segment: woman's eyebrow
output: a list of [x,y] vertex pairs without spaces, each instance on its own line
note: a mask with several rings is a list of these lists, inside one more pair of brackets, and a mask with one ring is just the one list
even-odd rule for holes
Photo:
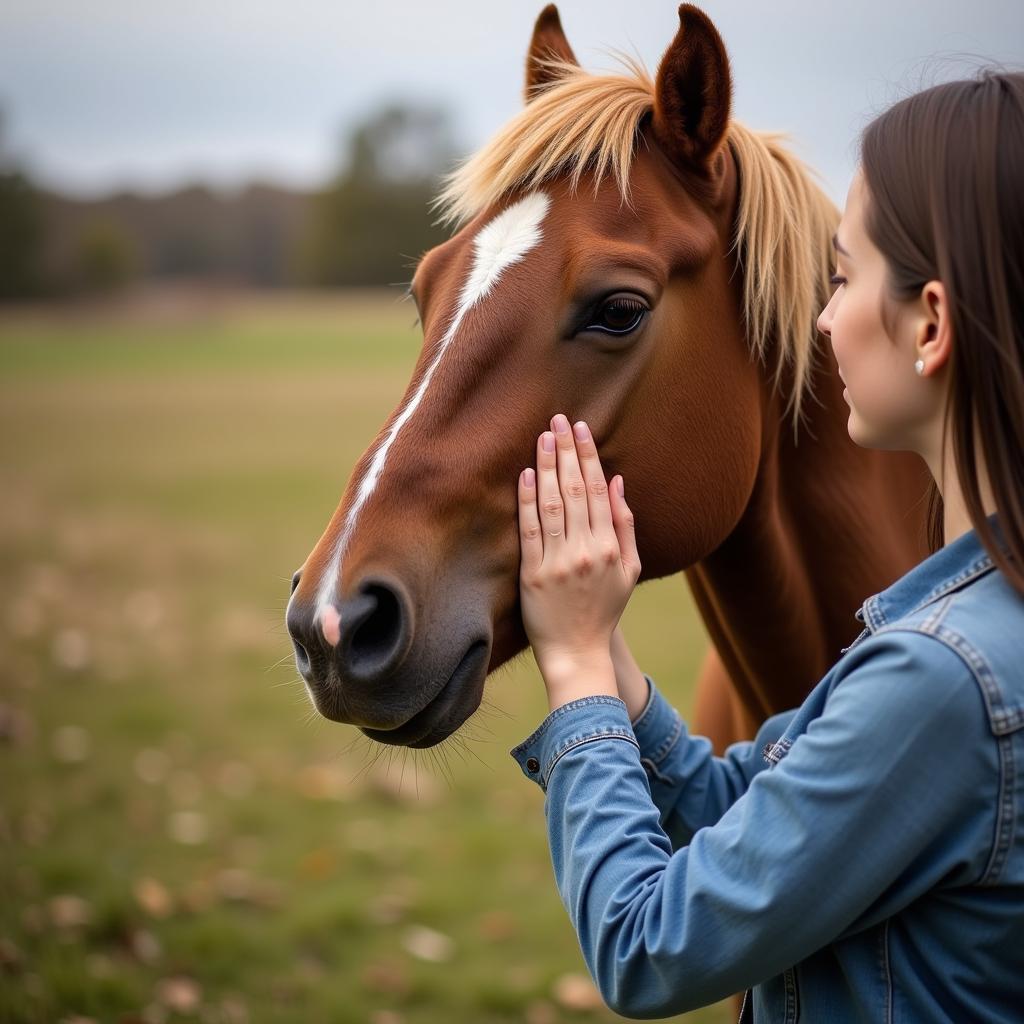
[[852,258],[847,250],[840,244],[837,233],[832,235],[832,244],[837,251],[848,258]]

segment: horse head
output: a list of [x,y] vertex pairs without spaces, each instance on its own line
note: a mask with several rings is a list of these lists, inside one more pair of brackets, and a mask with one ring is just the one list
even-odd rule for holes
[[294,578],[287,616],[299,670],[317,709],[329,719],[354,724],[380,742],[418,747],[435,745],[460,727],[481,703],[486,676],[527,647],[518,600],[517,475],[534,461],[536,438],[557,411],[590,424],[607,474],[623,473],[635,515],[644,579],[679,572],[715,549],[733,529],[748,500],[762,454],[768,391],[784,388],[796,424],[813,363],[814,317],[826,298],[832,207],[772,139],[751,133],[730,118],[731,78],[726,50],[712,22],[694,6],[681,6],[679,29],[653,79],[632,62],[621,74],[591,75],[578,67],[553,5],[541,12],[528,54],[525,109],[449,178],[439,203],[458,230],[419,261],[411,287],[423,329],[423,345],[405,395],[358,463],[327,528]]

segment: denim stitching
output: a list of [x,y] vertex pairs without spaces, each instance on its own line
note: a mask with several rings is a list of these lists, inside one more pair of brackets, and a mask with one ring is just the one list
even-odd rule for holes
[[786,1024],[795,1024],[797,1017],[797,1010],[796,987],[794,973],[794,968],[789,968],[784,971],[783,975],[785,994],[785,1018]]
[[959,633],[940,625],[932,635],[941,639],[957,652],[969,667],[981,690],[989,714],[991,730],[996,734],[1000,766],[998,807],[995,838],[989,860],[978,884],[993,884],[997,881],[1009,851],[1015,818],[1014,793],[1016,784],[1011,732],[1021,722],[1024,709],[1009,710],[1005,708],[997,682],[988,664],[977,650]]
[[653,752],[652,757],[655,763],[659,763],[665,759],[677,743],[682,731],[682,721],[679,715],[675,713],[673,727],[669,734]]
[[929,631],[912,627],[891,627],[885,632],[908,631],[919,632],[944,643],[959,656],[968,668],[980,689],[988,714],[990,728],[996,738],[999,761],[999,794],[995,836],[988,863],[977,883],[981,885],[995,883],[1008,855],[1014,824],[1015,765],[1012,746],[1012,732],[1024,722],[1024,708],[1018,708],[1011,711],[1005,708],[997,682],[988,664],[978,651],[958,632],[938,623]]
[[618,731],[600,731],[579,737],[569,742],[554,754],[543,775],[546,790],[553,769],[566,754],[580,746],[601,739],[618,739],[627,741],[639,750],[639,746],[634,736]]
[[878,595],[867,600],[864,606],[866,624],[874,630],[878,630],[886,624],[884,616],[881,611],[877,606],[880,602],[878,600]]
[[532,734],[510,752],[513,756],[526,748],[535,744],[554,723],[557,719],[571,710],[581,706],[593,704],[626,707],[620,698],[603,695],[591,695],[570,701],[551,712]]
[[915,611],[948,593],[962,584],[994,567],[994,564],[990,555],[986,554],[981,556],[973,563],[955,576],[939,584],[921,603]]
[[932,635],[936,634],[939,625],[955,596],[950,593],[944,601],[939,600],[934,609],[925,620],[920,623],[919,629]]
[[991,668],[979,652],[959,633],[940,624],[931,635],[942,640],[958,654],[971,670],[983,692],[990,719],[992,731],[998,735],[1003,735],[1013,731],[1024,721],[1024,708],[1009,709],[1005,707],[999,687]]
[[[995,567],[990,555],[985,554],[959,573],[937,585],[923,600],[901,616],[901,618],[914,614],[933,602],[977,577],[986,573]],[[864,605],[867,620],[877,630],[888,624],[881,607],[880,593],[868,598]]]
[[[1014,799],[1016,782],[1015,760],[1012,735],[1006,735],[999,740],[1001,768],[1001,784],[1005,782],[1001,796],[1001,822],[1003,827],[993,859],[991,867],[992,883],[997,881],[1007,858],[1016,824],[1016,811]],[[987,870],[982,880],[983,884],[988,881],[989,872]]]
[[792,746],[793,741],[786,738],[781,738],[774,743],[766,744],[762,755],[764,760],[774,766],[787,754]]

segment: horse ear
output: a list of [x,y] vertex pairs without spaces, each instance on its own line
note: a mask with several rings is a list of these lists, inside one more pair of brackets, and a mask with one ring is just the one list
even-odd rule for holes
[[676,36],[664,55],[657,72],[653,121],[653,130],[657,141],[671,158],[706,177],[712,177],[720,163],[714,159],[727,133],[731,101],[731,74],[725,46],[715,26],[701,10],[689,3],[679,6],[680,26]]
[[578,62],[564,34],[557,9],[554,4],[549,4],[542,10],[535,24],[527,59],[525,97],[527,103],[540,91],[558,79],[559,72],[544,62],[555,60],[579,66]]

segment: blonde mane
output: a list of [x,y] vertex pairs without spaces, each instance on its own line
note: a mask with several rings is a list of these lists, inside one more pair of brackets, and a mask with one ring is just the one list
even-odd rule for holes
[[[840,215],[833,204],[809,177],[808,168],[782,145],[780,134],[754,132],[732,119],[727,136],[739,169],[740,191],[733,243],[744,271],[743,312],[748,343],[764,364],[773,338],[776,343],[775,387],[779,387],[785,369],[792,366],[793,382],[787,404],[797,432],[804,398],[811,395],[817,314],[828,298],[831,269],[831,238]],[[594,75],[570,64],[552,63],[559,73],[557,80],[538,94],[478,152],[447,176],[435,204],[444,221],[460,225],[515,191],[533,189],[555,176],[568,175],[571,187],[576,189],[585,170],[593,172],[595,188],[611,174],[625,203],[630,201],[629,177],[640,125],[654,108],[655,84],[647,71],[637,62],[624,57],[627,73]]]

